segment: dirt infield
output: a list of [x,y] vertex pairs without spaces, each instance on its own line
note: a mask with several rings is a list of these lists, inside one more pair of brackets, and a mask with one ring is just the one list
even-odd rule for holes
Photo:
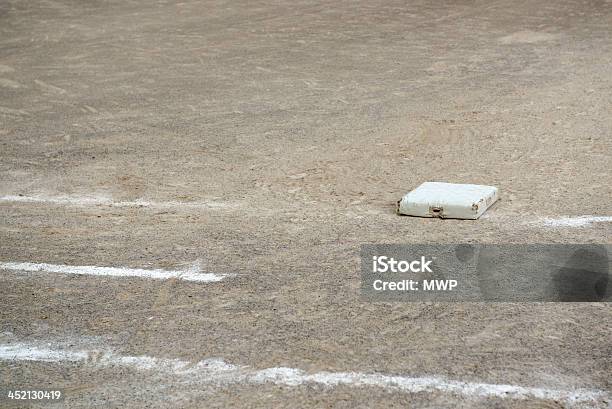
[[[62,388],[67,397],[54,408],[355,407],[476,408],[609,407],[612,382],[612,317],[608,303],[368,303],[360,300],[359,247],[367,243],[611,243],[612,234],[612,3],[608,1],[509,2],[343,1],[152,1],[0,0],[0,263],[32,263],[31,271],[0,268],[0,387]],[[502,198],[478,221],[426,219],[396,216],[395,203],[410,189],[431,180],[498,186]],[[203,272],[221,278],[204,282],[183,279],[186,272]],[[75,265],[95,274],[70,273]],[[141,269],[157,269],[153,277]]]

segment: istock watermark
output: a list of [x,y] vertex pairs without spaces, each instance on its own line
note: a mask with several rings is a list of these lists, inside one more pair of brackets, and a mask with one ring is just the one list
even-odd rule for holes
[[392,257],[382,256],[373,256],[373,272],[378,272],[382,273],[390,271],[391,272],[399,272],[403,273],[408,271],[415,272],[433,272],[430,267],[433,260],[428,260],[422,255],[420,260],[407,261],[403,260],[396,260]]
[[458,301],[529,302],[612,302],[610,268],[610,245],[582,244],[476,245],[472,244],[429,245],[423,244],[397,245],[371,245],[361,246],[362,298],[369,301]]

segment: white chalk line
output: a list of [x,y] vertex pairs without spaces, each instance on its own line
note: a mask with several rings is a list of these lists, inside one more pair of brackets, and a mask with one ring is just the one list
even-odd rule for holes
[[601,216],[587,215],[573,216],[545,217],[523,216],[516,214],[486,213],[481,218],[481,219],[494,222],[513,223],[513,220],[526,219],[521,223],[524,225],[536,227],[544,226],[550,228],[576,228],[587,227],[595,223],[601,223],[612,222],[612,216]]
[[612,216],[595,216],[586,215],[582,216],[553,218],[545,218],[540,221],[547,227],[583,227],[588,226],[594,223],[599,223],[612,222]]
[[[115,201],[110,198],[102,196],[46,196],[42,195],[34,196],[10,195],[0,196],[0,202],[12,203],[19,203],[48,204],[66,206],[86,207],[91,206],[104,206],[118,208],[147,208],[170,209],[190,208],[195,209],[233,209],[241,207],[238,203],[230,203],[217,201],[195,202],[186,202],[170,201],[162,202],[139,199],[131,201]],[[582,215],[580,216],[565,216],[556,218],[548,217],[542,217],[535,220],[527,221],[526,225],[541,225],[551,228],[574,228],[587,227],[594,223],[599,223],[612,222],[612,216],[602,216]],[[501,215],[494,216],[486,213],[480,218],[484,220],[493,220]],[[517,218],[522,217],[517,214]]]
[[523,399],[540,399],[561,402],[568,406],[587,407],[600,404],[610,397],[606,391],[592,389],[565,390],[502,384],[479,383],[450,380],[440,376],[417,377],[390,375],[375,373],[345,372],[324,372],[310,373],[294,368],[278,367],[259,370],[230,364],[219,358],[207,359],[197,362],[174,359],[166,359],[147,356],[127,356],[105,351],[92,351],[55,349],[22,343],[0,345],[0,360],[11,361],[32,361],[66,363],[78,363],[99,367],[119,367],[142,371],[152,371],[186,377],[189,381],[216,385],[237,384],[272,384],[292,387],[310,384],[316,384],[328,387],[344,386],[353,387],[372,387],[408,393],[429,392],[439,392],[475,398]]
[[201,273],[198,262],[188,269],[180,270],[145,269],[118,267],[76,266],[62,265],[42,263],[18,262],[0,262],[0,269],[8,270],[18,272],[38,272],[80,275],[122,277],[134,277],[161,280],[167,280],[173,278],[185,281],[200,282],[218,282],[231,275],[228,274]]
[[184,202],[170,201],[162,202],[139,199],[131,201],[115,201],[110,198],[102,196],[34,196],[6,195],[0,197],[0,202],[15,203],[34,203],[81,207],[94,206],[104,206],[120,208],[158,208],[162,209],[185,208],[217,209],[232,208],[238,207],[237,203],[230,203],[217,201],[195,202]]

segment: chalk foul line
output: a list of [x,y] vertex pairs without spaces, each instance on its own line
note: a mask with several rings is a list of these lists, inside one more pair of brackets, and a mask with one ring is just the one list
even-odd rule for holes
[[436,376],[418,377],[356,372],[322,372],[310,373],[294,368],[278,367],[258,370],[243,366],[232,365],[218,358],[208,359],[196,362],[174,359],[157,358],[148,356],[126,356],[111,352],[57,349],[41,347],[32,344],[17,343],[13,344],[0,344],[0,360],[11,361],[31,361],[65,363],[76,363],[98,367],[119,367],[142,371],[152,371],[178,376],[188,377],[189,381],[215,385],[240,384],[272,384],[292,387],[310,384],[316,384],[327,387],[345,386],[354,387],[372,387],[408,393],[429,392],[439,392],[475,398],[490,398],[523,400],[528,399],[552,400],[573,407],[599,407],[610,397],[606,391],[592,389],[581,389],[567,390],[543,388],[504,384],[477,383],[452,380]]
[[[561,228],[578,228],[587,227],[597,223],[612,223],[612,216],[579,215],[579,216],[540,217],[526,217],[521,223],[521,224],[534,227]],[[515,223],[515,221],[523,218],[519,215],[515,214],[486,213],[480,218],[483,220],[506,223]]]
[[163,209],[186,208],[214,209],[235,208],[239,206],[235,203],[229,203],[217,201],[195,202],[189,202],[167,201],[163,202],[140,199],[129,201],[114,201],[113,199],[103,196],[51,196],[39,195],[35,196],[15,195],[5,195],[0,197],[0,202],[15,203],[35,203],[45,204],[82,207],[91,206],[104,206],[122,208],[156,208]]
[[217,282],[232,275],[228,274],[201,273],[198,263],[187,269],[182,270],[146,269],[118,267],[75,266],[41,263],[19,262],[0,262],[0,269],[23,273],[37,272],[80,275],[119,277],[134,277],[161,280],[175,279],[194,282]]
[[584,227],[590,225],[594,223],[599,223],[612,222],[612,216],[593,216],[586,215],[582,216],[569,217],[551,218],[545,218],[541,220],[543,224],[548,227]]

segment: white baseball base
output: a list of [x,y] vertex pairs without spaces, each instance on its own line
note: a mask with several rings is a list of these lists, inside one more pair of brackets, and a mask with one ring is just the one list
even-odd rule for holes
[[478,219],[499,197],[498,188],[491,186],[464,184],[457,184],[438,182],[426,182],[405,195],[398,203],[397,214],[422,217],[454,218],[459,219]]

